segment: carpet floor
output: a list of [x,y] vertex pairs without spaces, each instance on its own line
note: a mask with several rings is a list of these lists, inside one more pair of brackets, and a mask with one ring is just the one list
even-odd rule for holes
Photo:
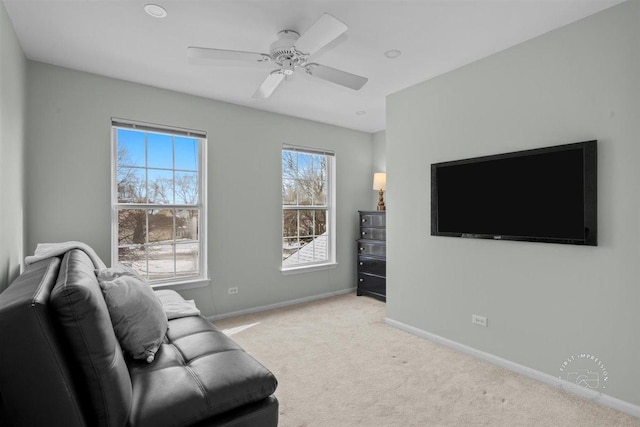
[[369,427],[454,426],[640,426],[640,419],[574,396],[555,388],[389,326],[385,324],[385,304],[371,298],[346,295],[215,322],[240,345],[275,374],[279,383],[276,395],[280,403],[280,427],[334,427],[365,426]]

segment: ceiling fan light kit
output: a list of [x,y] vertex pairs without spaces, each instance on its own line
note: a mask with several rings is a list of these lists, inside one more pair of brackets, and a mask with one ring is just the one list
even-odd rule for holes
[[209,48],[193,47],[188,48],[188,57],[195,63],[200,63],[201,60],[206,61],[230,60],[256,62],[272,62],[279,67],[268,75],[254,94],[253,98],[268,98],[284,80],[293,75],[296,70],[301,70],[309,75],[355,90],[361,89],[367,81],[367,78],[320,64],[308,62],[309,58],[319,50],[347,31],[348,27],[342,22],[331,15],[325,13],[302,35],[292,30],[282,30],[277,34],[278,39],[270,45],[269,54]]

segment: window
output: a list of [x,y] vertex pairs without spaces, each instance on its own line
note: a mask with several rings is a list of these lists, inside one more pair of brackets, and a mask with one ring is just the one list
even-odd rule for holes
[[331,152],[284,145],[282,152],[282,259],[282,271],[305,267],[331,264],[335,264],[334,188],[335,155]]
[[114,120],[112,124],[113,154],[112,205],[112,260],[135,269],[152,284],[172,283],[202,280],[206,279],[206,207],[204,186],[206,181],[205,164],[206,135],[202,132],[174,129]]

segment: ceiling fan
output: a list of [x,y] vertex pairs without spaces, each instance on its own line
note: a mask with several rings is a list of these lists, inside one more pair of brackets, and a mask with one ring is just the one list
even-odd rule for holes
[[260,53],[199,47],[188,47],[188,57],[193,62],[226,60],[245,61],[257,63],[266,63],[271,62],[279,67],[268,75],[254,94],[253,98],[268,98],[282,82],[292,75],[296,70],[300,70],[312,76],[355,90],[361,89],[368,79],[364,77],[320,64],[307,62],[312,55],[338,37],[348,29],[347,25],[326,12],[302,35],[292,30],[283,30],[278,33],[278,39],[270,45],[269,53]]

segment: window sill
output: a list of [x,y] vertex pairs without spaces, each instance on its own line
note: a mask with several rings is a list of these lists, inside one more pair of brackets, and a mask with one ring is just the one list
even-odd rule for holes
[[291,275],[311,272],[324,270],[333,269],[337,268],[338,264],[334,262],[334,263],[317,264],[313,265],[295,267],[287,268],[285,269],[281,268],[282,275]]
[[194,280],[189,280],[177,282],[161,283],[150,286],[155,290],[162,290],[167,289],[176,291],[208,287],[210,283],[210,279],[192,279]]

